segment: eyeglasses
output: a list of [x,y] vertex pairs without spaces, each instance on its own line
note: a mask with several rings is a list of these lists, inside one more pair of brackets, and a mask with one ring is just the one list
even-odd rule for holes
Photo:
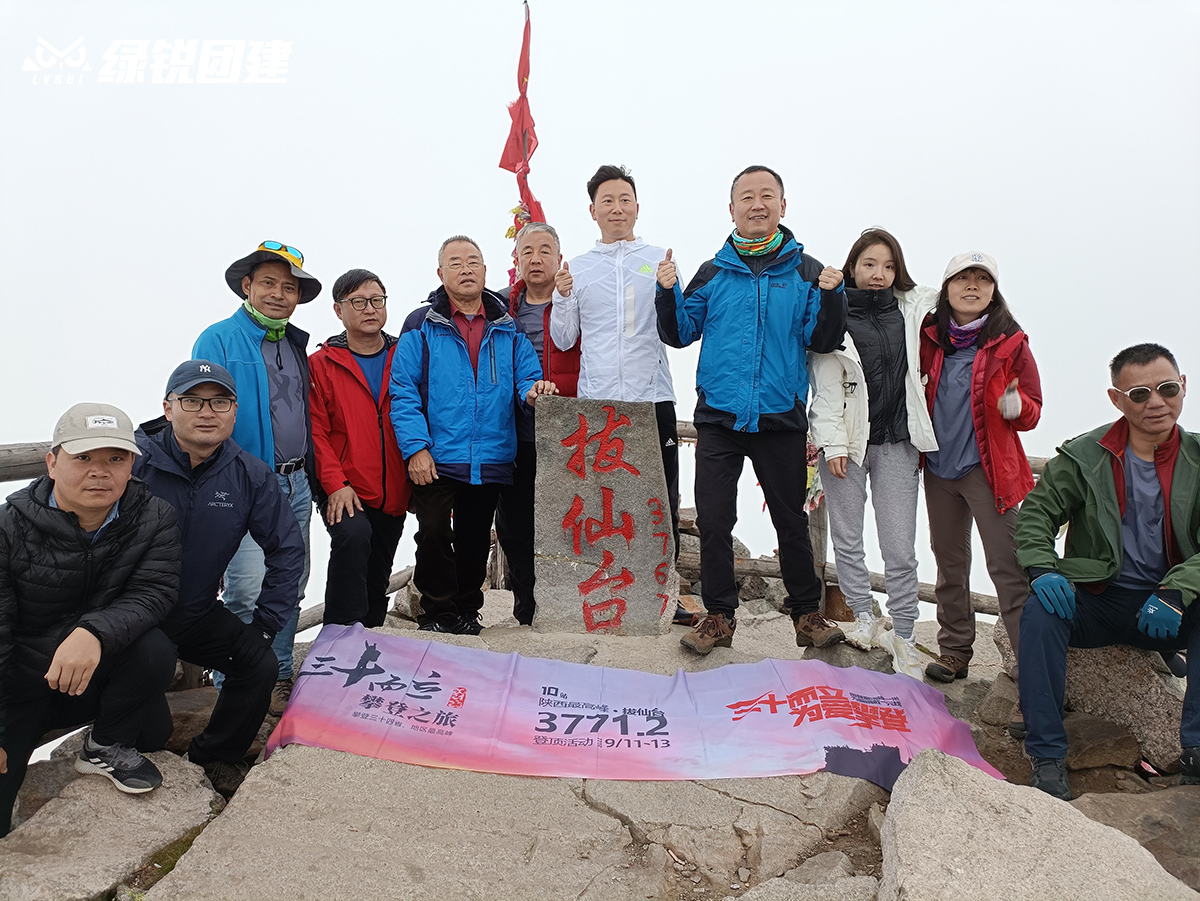
[[236,400],[228,397],[219,397],[205,398],[184,395],[186,396],[177,396],[173,399],[178,403],[181,409],[187,412],[200,412],[203,407],[206,402],[214,413],[221,413],[230,412]]
[[1139,386],[1120,392],[1125,395],[1133,402],[1137,404],[1145,404],[1150,398],[1152,393],[1156,392],[1164,399],[1170,399],[1179,395],[1183,388],[1182,382],[1175,380],[1171,380],[1162,383],[1154,388]]
[[259,250],[266,250],[278,252],[282,252],[297,259],[300,265],[303,266],[304,256],[297,248],[274,241],[265,241],[259,245]]
[[483,267],[483,260],[472,259],[465,261],[454,260],[447,264],[443,267],[453,272],[457,272],[465,268],[474,271]]
[[339,303],[350,303],[355,310],[360,311],[365,310],[368,303],[375,309],[382,309],[386,306],[387,295],[379,295],[368,298],[360,297],[347,298],[336,302]]

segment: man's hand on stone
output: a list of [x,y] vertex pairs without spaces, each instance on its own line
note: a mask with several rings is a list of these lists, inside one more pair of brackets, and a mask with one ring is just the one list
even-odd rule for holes
[[428,485],[438,478],[435,464],[432,456],[427,449],[423,449],[411,457],[408,462],[408,469],[410,480],[417,485]]
[[83,694],[101,658],[101,646],[98,638],[86,629],[78,626],[64,639],[55,652],[45,678],[50,688],[74,696]]
[[842,281],[843,277],[842,271],[830,266],[826,266],[819,275],[818,286],[823,290],[835,290]]
[[560,296],[565,297],[570,296],[573,286],[573,280],[569,270],[568,262],[564,261],[561,267],[555,275],[555,289]]
[[659,263],[656,276],[658,285],[665,290],[669,290],[673,289],[678,279],[677,268],[675,264],[672,260],[673,249],[668,248],[666,254],[665,259]]
[[343,514],[353,517],[355,510],[362,511],[363,507],[352,486],[346,486],[329,495],[326,510],[326,521],[330,526],[341,522]]
[[535,404],[537,395],[554,395],[558,393],[557,387],[552,381],[546,380],[538,380],[534,385],[527,393],[526,398],[526,402],[531,405]]

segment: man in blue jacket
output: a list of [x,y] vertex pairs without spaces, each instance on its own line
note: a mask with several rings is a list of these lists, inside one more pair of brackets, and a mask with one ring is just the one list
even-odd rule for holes
[[538,395],[557,393],[553,382],[541,379],[542,370],[531,342],[519,331],[502,297],[484,289],[486,270],[478,244],[463,235],[446,239],[439,252],[438,276],[443,285],[430,295],[428,307],[419,308],[407,317],[393,357],[390,386],[392,400],[390,414],[413,488],[408,507],[418,518],[413,582],[422,595],[421,630],[475,635],[481,633],[482,584],[486,574],[492,521],[501,485],[511,484],[517,445],[515,418],[518,403],[532,405]]
[[[179,520],[182,545],[182,579],[179,599],[161,628],[176,645],[180,659],[224,673],[225,679],[208,725],[189,745],[189,760],[202,766],[216,790],[228,798],[238,788],[248,769],[243,760],[267,712],[278,669],[271,642],[292,618],[298,603],[298,586],[305,564],[304,544],[296,519],[271,470],[262,461],[241,449],[231,437],[238,408],[235,382],[226,369],[208,360],[192,360],[178,366],[168,381],[163,407],[165,416],[140,428],[136,439],[141,452],[133,473],[147,483],[152,493],[173,505]],[[265,553],[265,572],[250,623],[244,623],[217,599],[221,577],[245,536],[249,536]]]
[[697,428],[696,475],[697,524],[701,532],[701,595],[708,614],[680,643],[692,651],[706,655],[716,646],[731,647],[738,601],[732,544],[738,480],[746,457],[751,459],[778,535],[781,570],[798,646],[827,646],[843,639],[842,631],[820,613],[821,584],[815,573],[806,512],[807,394],[806,351],[830,352],[843,341],[847,311],[841,272],[813,260],[780,221],[787,209],[781,176],[764,166],[750,166],[733,179],[729,211],[736,227],[714,258],[703,265],[683,292],[670,251],[658,267],[656,303],[660,336],[669,346],[684,347],[703,337],[696,379],[698,401],[694,419]]
[[[305,546],[305,565],[299,584],[299,599],[303,599],[309,573],[309,528],[313,499],[311,486],[320,486],[316,478],[309,406],[308,335],[289,322],[297,305],[312,301],[321,291],[320,281],[303,269],[304,255],[290,245],[265,240],[253,253],[234,262],[225,273],[226,283],[243,303],[233,315],[207,328],[196,341],[191,356],[224,365],[240,387],[239,405],[232,437],[243,450],[263,461],[274,471],[296,517]],[[263,551],[247,534],[225,574],[224,602],[244,623],[251,620],[264,574]],[[270,712],[280,715],[293,686],[293,645],[299,608],[278,632],[273,645],[278,662],[278,677]]]

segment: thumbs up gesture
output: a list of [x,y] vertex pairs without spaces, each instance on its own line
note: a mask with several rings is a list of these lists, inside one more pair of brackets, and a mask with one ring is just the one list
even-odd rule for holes
[[563,297],[569,297],[573,287],[573,279],[569,271],[569,265],[565,260],[561,267],[555,275],[555,288],[559,295]]
[[677,269],[675,264],[672,260],[673,249],[668,248],[665,259],[659,263],[657,270],[657,282],[660,287],[667,290],[673,289],[678,280]]

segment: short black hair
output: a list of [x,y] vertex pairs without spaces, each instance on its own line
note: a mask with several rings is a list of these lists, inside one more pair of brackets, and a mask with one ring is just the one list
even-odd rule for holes
[[636,200],[637,195],[635,183],[630,171],[623,166],[602,165],[587,183],[587,189],[590,201],[594,203],[597,191],[601,184],[613,180],[622,180],[629,184]]
[[[278,263],[282,264],[287,267],[287,274],[295,278],[290,264],[288,260],[281,257],[276,259],[262,261],[254,265],[247,275],[253,284],[258,269],[266,265]],[[299,285],[299,280],[297,277],[297,282]]]
[[731,184],[730,193],[730,201],[733,202],[733,196],[737,183],[743,176],[757,172],[765,172],[770,174],[776,182],[779,188],[781,201],[784,197],[784,186],[781,178],[779,174],[768,167],[761,165],[751,165],[746,168],[736,175]]
[[334,301],[340,301],[345,299],[364,284],[370,281],[376,281],[386,296],[387,291],[381,279],[374,273],[365,269],[358,268],[350,270],[342,275],[335,281],[332,291]]
[[1110,376],[1112,384],[1116,385],[1124,368],[1130,365],[1145,365],[1151,363],[1160,358],[1165,358],[1179,373],[1179,367],[1175,357],[1166,347],[1155,343],[1142,343],[1125,348],[1117,353],[1110,362]]

